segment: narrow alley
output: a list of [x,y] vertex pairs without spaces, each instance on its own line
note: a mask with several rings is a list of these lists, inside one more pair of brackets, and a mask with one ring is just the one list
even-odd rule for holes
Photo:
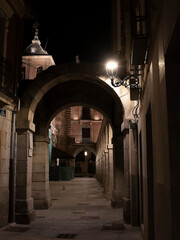
[[141,240],[140,228],[130,227],[132,226],[123,224],[122,209],[113,209],[110,205],[110,201],[106,200],[103,190],[95,178],[75,178],[70,181],[56,181],[50,182],[50,189],[52,197],[52,207],[46,210],[36,210],[36,219],[31,225],[24,225],[12,224],[3,228],[0,232],[0,239],[13,240],[38,240],[43,239],[47,240],[56,239],[72,239],[113,240],[117,239],[122,240]]
[[129,0],[67,1],[21,0],[1,0],[0,5],[0,240],[52,240],[56,239],[99,240],[180,240],[180,156],[180,104],[178,104],[180,71],[180,0]]

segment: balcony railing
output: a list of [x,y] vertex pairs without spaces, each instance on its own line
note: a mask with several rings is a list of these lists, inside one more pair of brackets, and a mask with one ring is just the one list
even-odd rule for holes
[[13,71],[13,67],[8,63],[6,59],[1,56],[0,57],[0,92],[13,99],[14,99],[15,95],[14,90]]

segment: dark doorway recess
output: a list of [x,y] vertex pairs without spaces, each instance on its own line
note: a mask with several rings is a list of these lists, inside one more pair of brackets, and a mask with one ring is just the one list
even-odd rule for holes
[[148,239],[154,239],[154,182],[153,163],[153,158],[152,139],[152,129],[151,110],[151,105],[150,105],[147,112],[146,117],[146,134],[147,152],[147,182],[148,200],[148,225],[149,229],[148,234]]
[[91,152],[85,149],[86,150],[82,151],[76,156],[75,161],[75,176],[78,177],[94,177],[94,176],[96,172],[96,156]]
[[140,131],[139,136],[139,191],[140,207],[140,223],[143,224],[144,224],[144,199],[143,188],[144,190],[143,183],[143,168],[142,153],[142,134]]

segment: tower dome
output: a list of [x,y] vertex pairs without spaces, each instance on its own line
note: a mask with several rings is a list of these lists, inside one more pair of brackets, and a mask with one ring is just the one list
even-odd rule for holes
[[38,32],[38,23],[35,23],[33,27],[35,28],[35,32],[34,39],[33,39],[31,44],[24,50],[23,55],[48,55],[47,51],[46,51],[41,47],[41,43],[39,39]]
[[44,50],[41,46],[41,43],[39,39],[38,32],[38,23],[36,22],[33,27],[35,28],[35,34],[31,44],[24,50],[22,58],[23,80],[32,80],[36,78],[37,74],[39,74],[43,71],[47,69],[49,67],[56,64],[55,63],[54,60],[52,56],[48,54],[48,52]]

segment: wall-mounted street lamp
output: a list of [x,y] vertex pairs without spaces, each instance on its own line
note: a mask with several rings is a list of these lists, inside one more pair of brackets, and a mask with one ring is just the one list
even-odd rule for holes
[[117,87],[123,86],[129,89],[130,91],[130,99],[133,100],[138,100],[140,96],[140,92],[141,88],[139,86],[139,75],[137,74],[131,74],[127,75],[124,79],[120,79],[117,75],[118,71],[118,64],[117,62],[112,60],[112,61],[107,62],[106,67],[106,71],[108,78],[110,78],[112,86]]

